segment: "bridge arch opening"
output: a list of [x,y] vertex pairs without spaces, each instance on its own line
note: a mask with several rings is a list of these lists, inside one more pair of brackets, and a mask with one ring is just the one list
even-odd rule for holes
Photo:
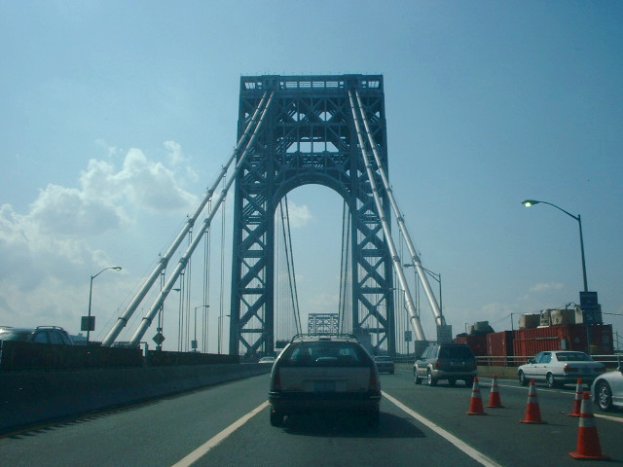
[[[348,301],[344,295],[351,293],[347,286],[347,276],[344,272],[344,242],[344,204],[342,196],[334,190],[319,184],[307,184],[293,189],[282,197],[274,215],[275,229],[275,339],[277,347],[297,332],[312,332],[318,329],[309,326],[309,315],[336,314],[343,324],[345,306]],[[291,240],[293,270],[291,271],[287,261],[288,233]],[[301,329],[297,330],[294,316],[297,304],[293,303],[297,298]],[[289,222],[289,233],[287,227],[288,219],[284,219],[286,199]]]

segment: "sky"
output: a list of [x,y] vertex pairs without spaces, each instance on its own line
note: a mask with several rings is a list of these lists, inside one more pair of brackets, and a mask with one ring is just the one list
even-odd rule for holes
[[[496,331],[509,329],[518,315],[579,302],[582,280],[577,222],[549,206],[521,207],[525,198],[548,201],[582,217],[589,289],[598,292],[605,321],[623,336],[623,208],[623,3],[615,1],[387,1],[208,1],[0,1],[0,326],[59,325],[76,335],[88,306],[90,276],[109,266],[122,266],[122,271],[107,270],[94,279],[92,312],[97,318],[93,339],[102,339],[195,208],[232,152],[236,139],[240,77],[249,75],[380,74],[384,76],[390,182],[425,267],[442,275],[444,315],[457,334],[469,323],[488,320]],[[289,193],[293,219],[293,239],[301,311],[305,313],[337,310],[342,203],[337,194],[323,187],[304,186]],[[217,350],[216,326],[220,292],[228,296],[228,278],[220,280],[220,252],[212,257],[208,350]],[[177,304],[166,302],[165,349],[177,347]],[[434,337],[432,313],[422,310],[422,322],[428,336]],[[231,237],[231,195],[225,211],[225,239]],[[218,215],[211,236],[212,245],[220,245],[222,227]]]

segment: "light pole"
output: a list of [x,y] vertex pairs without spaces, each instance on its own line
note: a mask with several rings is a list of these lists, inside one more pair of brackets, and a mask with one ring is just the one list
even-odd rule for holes
[[580,241],[581,255],[582,266],[583,280],[584,292],[588,292],[587,277],[586,271],[585,258],[583,238],[581,218],[579,214],[576,216],[556,205],[552,203],[545,201],[533,200],[530,199],[522,201],[522,205],[526,207],[531,207],[537,204],[546,204],[555,208],[559,210],[572,218],[578,222],[579,228]]
[[[209,318],[209,305],[203,305],[195,306],[194,309],[194,338],[191,344],[192,349],[196,352],[198,347],[197,334],[197,310],[200,308],[205,308],[207,309],[207,313],[206,318]],[[204,351],[208,350],[207,349],[207,342],[203,342]]]
[[101,270],[97,273],[90,276],[89,298],[88,307],[87,323],[86,332],[87,330],[86,342],[87,346],[89,344],[90,332],[92,330],[94,330],[94,322],[91,322],[91,315],[93,283],[94,279],[107,270],[112,270],[119,271],[123,268],[119,266],[115,266],[111,267],[107,267]]
[[[440,315],[443,315],[442,298],[442,288],[441,275],[440,273],[436,273],[426,268],[422,268],[425,272],[439,284],[439,309]],[[415,281],[415,285],[417,288],[417,270],[414,268]],[[406,268],[415,267],[410,263],[403,264],[404,268]]]

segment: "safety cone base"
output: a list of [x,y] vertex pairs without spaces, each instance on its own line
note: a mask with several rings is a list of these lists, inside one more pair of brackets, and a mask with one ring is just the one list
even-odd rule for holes
[[579,453],[576,451],[568,453],[572,458],[580,460],[610,460],[610,457],[602,455],[594,455],[596,456],[587,455]]

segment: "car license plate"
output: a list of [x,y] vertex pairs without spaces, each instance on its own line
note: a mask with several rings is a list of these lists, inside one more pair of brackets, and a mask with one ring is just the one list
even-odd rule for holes
[[316,381],[314,384],[314,391],[317,392],[335,392],[336,390],[336,385],[334,381]]

